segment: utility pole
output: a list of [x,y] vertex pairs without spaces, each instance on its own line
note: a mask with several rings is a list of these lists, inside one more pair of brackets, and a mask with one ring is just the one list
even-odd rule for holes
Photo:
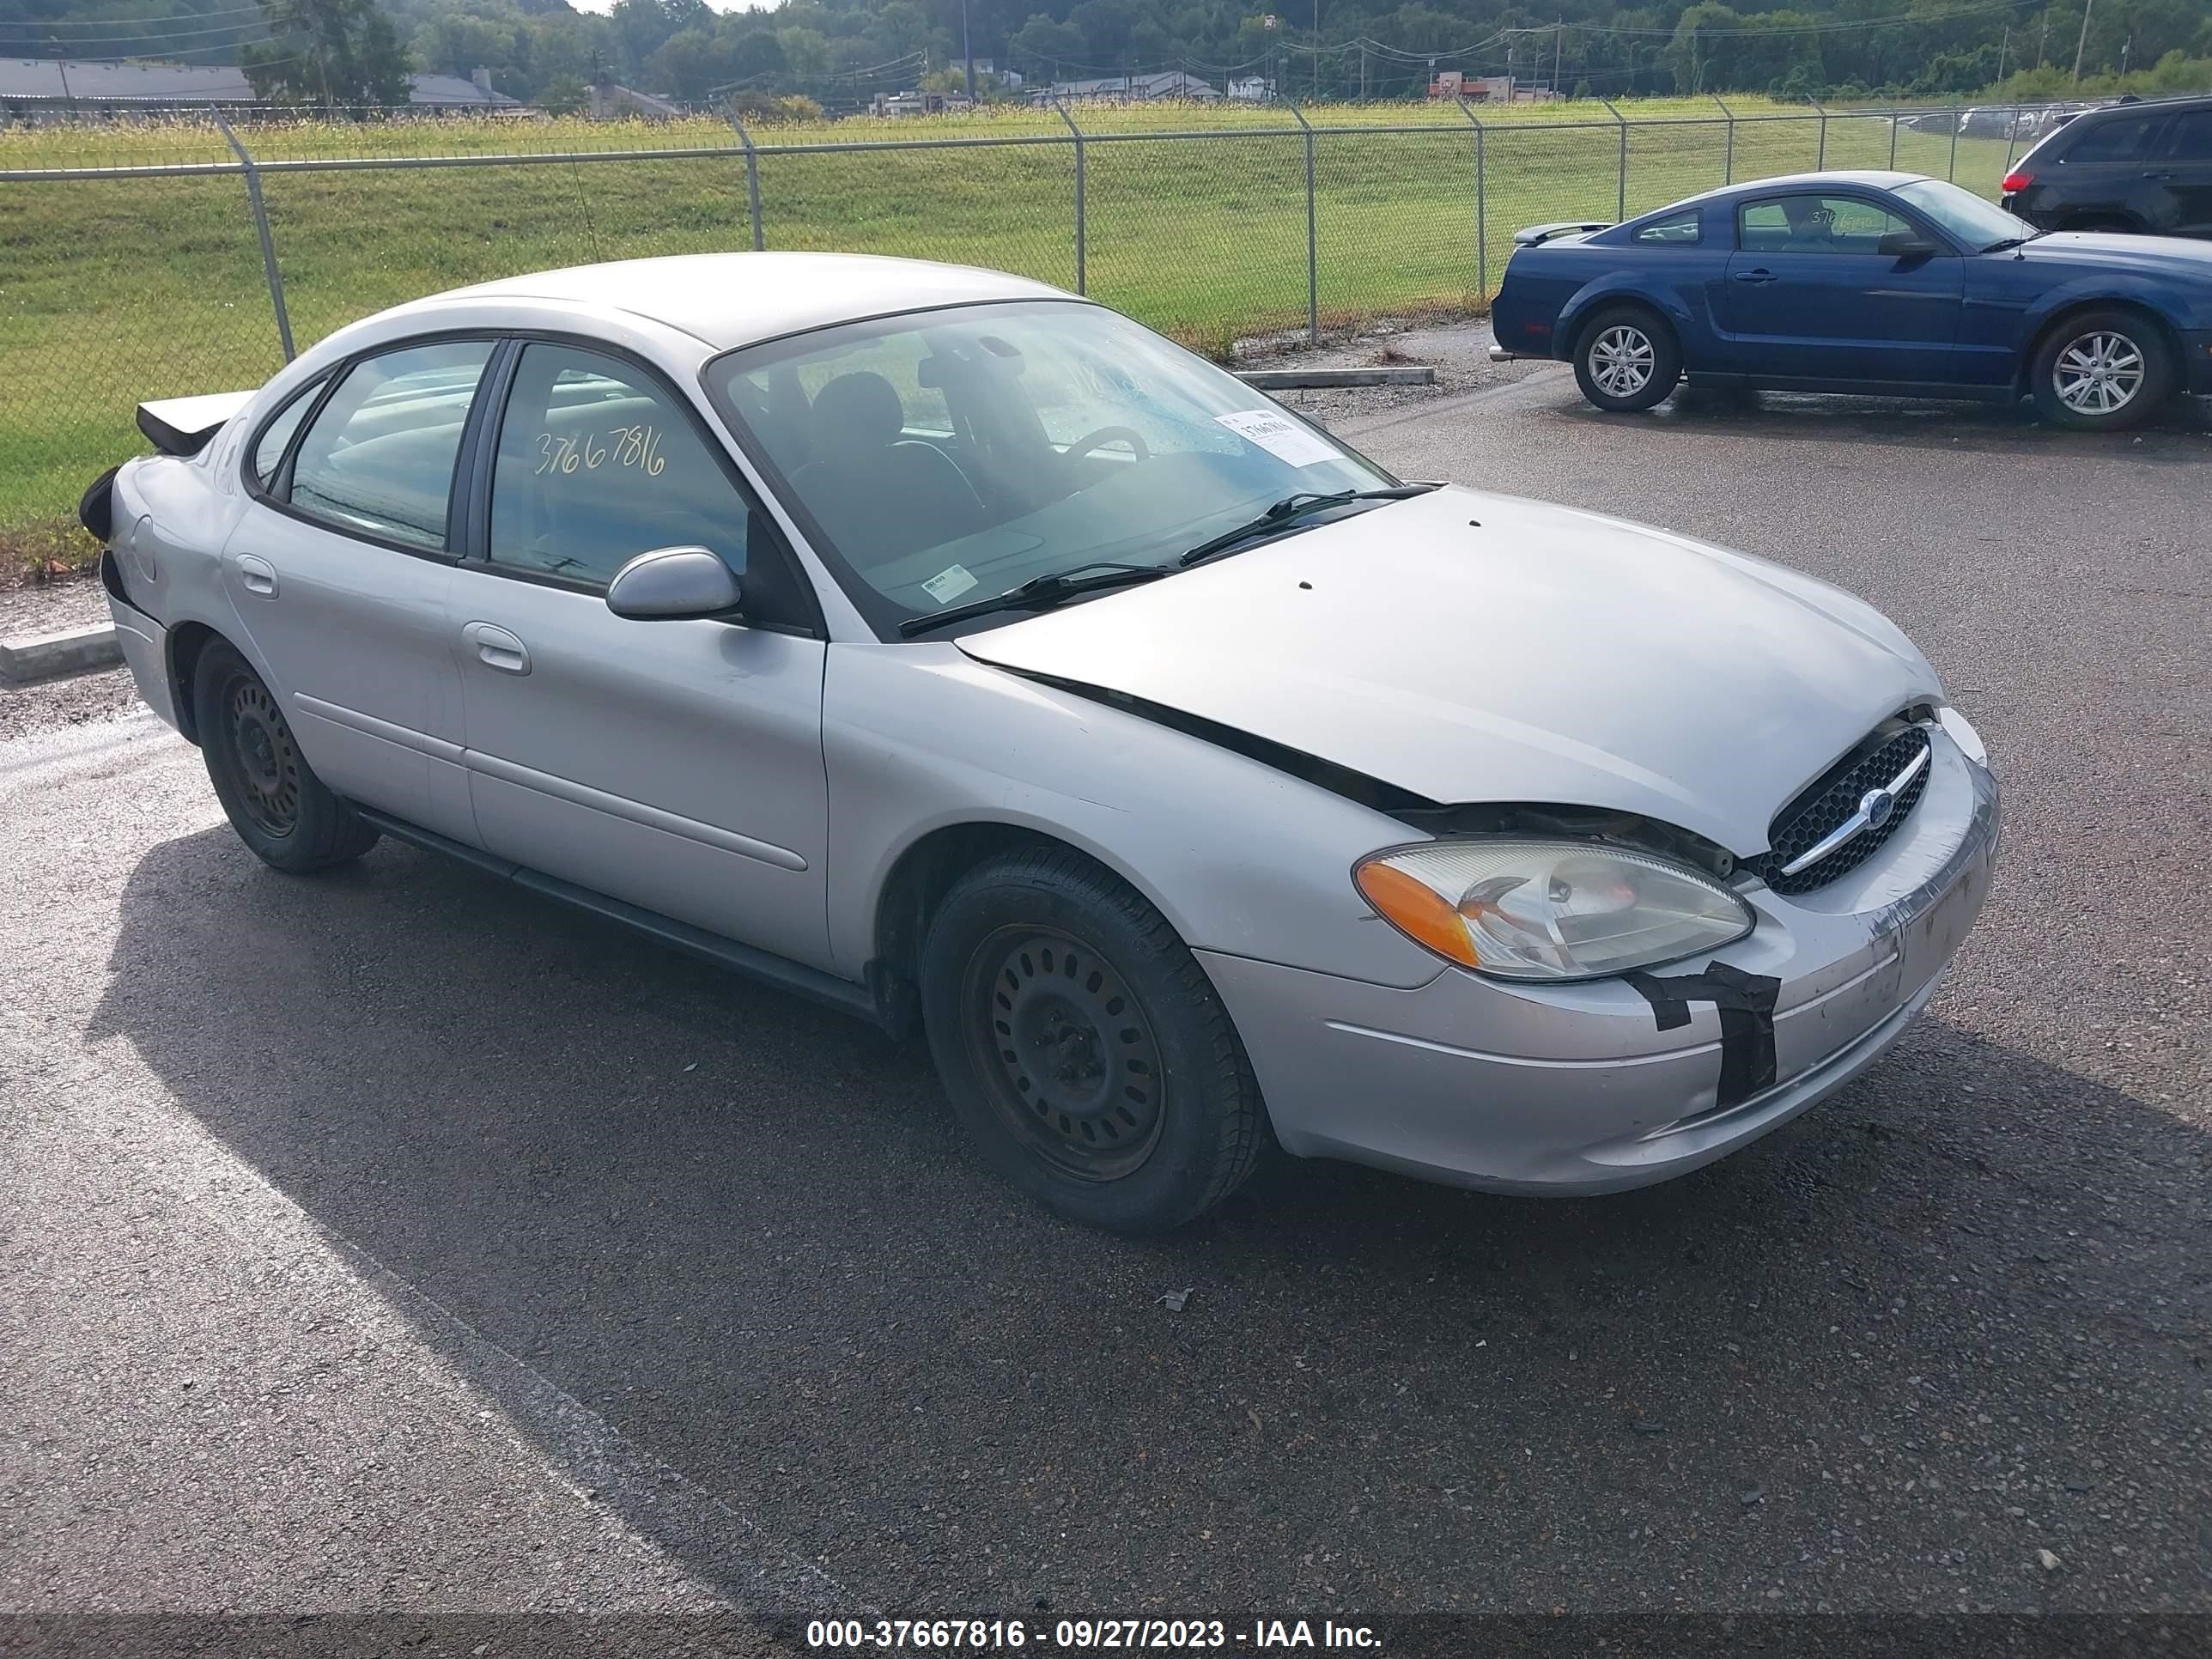
[[2038,54],[2036,67],[2039,70],[2045,64],[2050,18],[2048,6],[2043,15],[2039,39]]
[[2094,0],[2085,0],[2084,15],[2077,44],[2077,51],[2073,70],[2072,82],[2079,83],[2087,39],[2094,8]]
[[2121,73],[2124,77],[2127,74],[2132,44],[2132,36],[2131,32],[2124,44],[2121,63]]
[[1321,58],[1321,0],[1314,0],[1314,54],[1310,101],[1317,103],[1319,100],[1319,75]]
[[1559,96],[1559,91],[1561,56],[1563,41],[1563,20],[1556,20],[1553,74],[1552,79],[1552,90],[1555,99]]
[[963,54],[965,58],[965,75],[967,95],[971,104],[975,100],[975,72],[969,32],[967,0],[961,0],[961,17]]
[[1996,81],[2001,83],[2004,78],[2004,66],[2008,48],[2008,37],[2009,32],[2008,23],[2005,26],[2001,41],[2000,61],[1997,68]]

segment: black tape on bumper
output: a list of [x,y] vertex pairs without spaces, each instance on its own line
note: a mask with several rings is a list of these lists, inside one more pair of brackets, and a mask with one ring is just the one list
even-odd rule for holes
[[1721,1063],[1717,1108],[1736,1105],[1773,1084],[1777,1068],[1773,1013],[1780,986],[1778,978],[1750,974],[1723,963],[1714,963],[1704,973],[1663,978],[1634,970],[1621,976],[1654,1007],[1656,1028],[1662,1031],[1690,1024],[1692,1002],[1711,1002],[1716,1006],[1721,1026]]

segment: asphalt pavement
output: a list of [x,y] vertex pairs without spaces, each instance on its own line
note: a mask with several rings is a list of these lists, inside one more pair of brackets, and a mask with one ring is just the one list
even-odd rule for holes
[[999,1185],[965,1152],[922,1054],[388,842],[349,872],[299,881],[263,870],[223,825],[194,751],[141,716],[0,743],[8,878],[0,887],[0,1611],[719,1613],[730,1651],[822,1616],[1336,1618],[1491,1613],[2212,1612],[2212,541],[2203,405],[2136,439],[2059,434],[2016,415],[1942,405],[1685,395],[1650,417],[1601,418],[1550,371],[1338,429],[1395,470],[1565,501],[1748,548],[1863,593],[1913,634],[1986,739],[2006,788],[2005,843],[1990,906],[1929,1012],[1868,1078],[1747,1151],[1675,1184],[1598,1200],[1510,1200],[1282,1158],[1214,1217],[1169,1241],[1129,1243],[1056,1222]]

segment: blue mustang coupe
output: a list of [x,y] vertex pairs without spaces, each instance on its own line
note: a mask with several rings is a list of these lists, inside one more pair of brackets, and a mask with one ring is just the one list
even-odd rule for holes
[[2144,420],[2179,392],[2212,395],[2212,243],[2112,234],[2044,232],[1951,183],[1897,172],[1829,172],[1762,180],[1699,195],[1621,225],[1547,224],[1520,231],[1493,310],[1494,358],[1548,357],[1572,362],[1584,397],[1604,410],[1642,410],[1662,400],[1680,380],[1759,388],[2013,401],[2029,394],[2048,420],[2082,428],[2122,428]]

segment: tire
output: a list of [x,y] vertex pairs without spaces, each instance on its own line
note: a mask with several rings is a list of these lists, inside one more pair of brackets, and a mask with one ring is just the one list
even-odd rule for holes
[[371,848],[380,836],[317,778],[300,752],[276,698],[235,648],[218,641],[202,650],[193,675],[193,706],[198,732],[210,781],[237,835],[263,862],[287,873],[306,873],[350,862]]
[[2172,355],[2158,327],[2140,313],[2120,308],[2085,311],[2064,320],[2039,343],[2030,370],[2030,389],[2039,414],[2052,423],[2086,430],[2120,430],[2133,428],[2154,415],[2175,391],[2176,370]]
[[1648,308],[1638,306],[1617,306],[1603,309],[1583,327],[1573,358],[1576,378],[1584,398],[1595,407],[1611,412],[1632,412],[1651,409],[1672,392],[1680,377],[1680,351],[1672,329]]
[[1010,853],[981,865],[957,881],[933,917],[922,952],[921,994],[931,1052],[957,1114],[988,1163],[1006,1179],[1063,1217],[1116,1233],[1164,1233],[1196,1218],[1231,1194],[1251,1174],[1265,1138],[1264,1107],[1229,1014],[1191,952],[1158,910],[1123,883],[1070,849],[1042,848]]

